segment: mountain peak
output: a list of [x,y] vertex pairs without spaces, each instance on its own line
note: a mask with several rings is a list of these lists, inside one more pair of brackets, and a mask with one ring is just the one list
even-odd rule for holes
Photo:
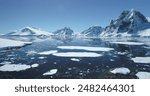
[[122,34],[122,33],[129,34],[136,34],[141,27],[142,29],[142,26],[148,23],[148,21],[146,17],[141,13],[140,12],[133,9],[129,10],[127,10],[123,11],[119,17],[115,20],[112,20],[110,24],[110,25],[105,28],[105,33],[104,31],[102,35],[107,36]]
[[126,10],[121,13],[121,15],[117,18],[122,20],[125,21],[131,21],[139,24],[140,23],[144,23],[148,22],[148,21],[144,15],[138,11],[137,11],[133,9],[129,10]]
[[52,33],[45,31],[41,30],[40,28],[32,27],[26,26],[28,27],[25,27],[15,32],[12,32],[8,34],[11,35],[23,35],[21,36],[26,35],[46,35],[47,36],[52,35]]
[[27,26],[19,30],[22,31],[29,31],[38,30],[42,30],[40,28]]
[[64,35],[69,35],[69,36],[73,34],[73,30],[69,27],[65,27],[63,28],[58,30],[53,33],[56,35],[61,35],[66,36]]
[[93,26],[89,28],[88,29],[83,31],[84,32],[81,32],[82,35],[87,36],[94,37],[92,36],[96,37],[100,35],[100,34],[103,30],[104,29],[100,26]]

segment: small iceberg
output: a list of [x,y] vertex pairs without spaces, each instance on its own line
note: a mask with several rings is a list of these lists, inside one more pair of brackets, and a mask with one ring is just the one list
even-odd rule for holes
[[125,75],[130,73],[130,70],[128,68],[120,67],[122,68],[117,68],[111,71],[110,72],[114,74],[118,74],[116,73],[120,74],[124,74]]
[[0,71],[8,72],[6,71],[10,72],[17,71],[21,71],[26,70],[31,68],[31,66],[30,65],[20,64],[7,64],[5,65],[4,65],[0,67]]
[[115,50],[113,48],[101,47],[93,47],[79,46],[59,46],[56,48],[62,49],[75,50],[80,50],[93,51],[110,51]]
[[117,44],[130,45],[144,45],[144,43],[134,42],[109,42],[113,44]]
[[150,79],[150,72],[139,72],[135,75],[140,79]]
[[37,52],[33,50],[29,50],[31,51],[27,51],[26,53],[28,56],[37,54]]
[[34,68],[38,67],[40,65],[38,64],[32,64],[31,67]]
[[76,58],[71,58],[70,60],[78,62],[81,60]]
[[150,57],[136,57],[134,58],[131,59],[135,62],[133,63],[149,63],[150,65]]
[[47,57],[38,57],[38,59],[45,59]]
[[103,55],[91,52],[65,52],[63,53],[56,53],[52,54],[52,55],[60,57],[99,57],[103,56]]
[[4,61],[0,63],[0,65],[10,64],[12,63],[8,61]]
[[27,65],[25,64],[6,64],[2,66],[0,66],[0,71],[9,72],[18,71],[16,72],[26,70],[32,68],[38,67],[40,65],[38,64]]
[[43,73],[44,76],[49,75],[53,75],[57,73],[58,69],[53,69],[45,73]]
[[51,54],[59,52],[56,50],[49,50],[51,51],[46,51],[38,53],[40,55],[50,55]]

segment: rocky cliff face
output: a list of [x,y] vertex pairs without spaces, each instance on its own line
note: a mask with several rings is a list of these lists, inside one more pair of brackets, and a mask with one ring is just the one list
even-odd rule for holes
[[100,35],[103,30],[104,29],[100,26],[93,26],[88,29],[82,32],[81,31],[81,35],[87,36],[90,37],[96,37]]
[[138,11],[132,10],[128,11],[123,11],[119,17],[115,20],[112,20],[109,26],[106,27],[104,31],[103,31],[101,35],[102,37],[121,36],[130,36],[137,35],[138,31],[143,29],[144,28],[149,27],[150,29],[150,26],[148,26],[146,25],[150,25],[147,23],[149,23],[145,16]]
[[60,29],[54,32],[55,36],[56,35],[69,36],[73,35],[74,31],[73,33],[73,30],[68,27],[64,27],[66,28]]

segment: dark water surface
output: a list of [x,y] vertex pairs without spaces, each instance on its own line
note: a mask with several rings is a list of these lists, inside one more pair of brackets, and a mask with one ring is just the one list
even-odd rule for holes
[[[74,37],[70,38],[54,37],[48,38],[44,37],[38,38],[40,37],[34,37],[30,36],[26,37],[14,37],[10,36],[12,37],[3,37],[6,38],[25,41],[30,41],[34,42],[30,45],[25,46],[20,48],[12,48],[0,49],[0,63],[5,61],[10,62],[12,63],[10,64],[25,64],[30,65],[35,64],[39,64],[39,66],[35,68],[31,68],[26,70],[15,72],[6,72],[0,71],[0,78],[15,78],[26,79],[33,78],[31,79],[38,78],[58,78],[60,79],[65,78],[69,79],[88,78],[96,79],[117,78],[126,78],[128,79],[137,78],[135,74],[140,71],[143,71],[150,72],[150,68],[149,64],[134,63],[132,59],[130,58],[139,57],[146,57],[150,56],[150,51],[149,44],[150,39],[131,39],[127,40],[127,38],[125,41],[143,42],[146,44],[142,45],[135,45],[113,44],[109,42],[113,41],[117,41],[113,39],[111,40],[109,39],[103,40],[99,38],[78,38]],[[44,55],[36,54],[37,53],[45,51],[56,50],[59,52],[92,52],[94,51],[78,50],[72,50],[62,49],[56,48],[59,46],[84,46],[99,47],[103,47],[114,48],[114,50],[106,52],[99,51],[94,53],[102,54],[102,56],[100,57],[60,57],[52,55],[53,54],[48,55]],[[113,73],[109,72],[115,68],[119,68],[120,67],[124,67],[129,68],[131,72],[130,73],[126,75],[120,74],[111,74]],[[52,69],[56,69],[58,70],[56,74],[45,76],[42,74]],[[81,61],[72,61],[71,58],[75,58],[79,60]],[[125,40],[119,39],[116,40],[119,41],[123,41]],[[0,64],[0,66],[4,66],[2,65]]]

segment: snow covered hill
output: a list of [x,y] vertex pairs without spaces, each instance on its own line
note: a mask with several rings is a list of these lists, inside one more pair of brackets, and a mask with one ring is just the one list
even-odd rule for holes
[[24,36],[27,35],[25,36],[30,35],[36,35],[34,36],[43,35],[47,36],[54,35],[52,33],[44,31],[38,28],[30,27],[26,27],[22,29],[21,29],[16,32],[12,32],[7,34],[8,35],[19,35]]
[[147,37],[149,35],[150,37],[149,30],[146,30],[150,28],[150,24],[145,16],[138,11],[131,9],[133,10],[127,11],[123,11],[119,17],[115,20],[112,20],[109,26],[107,26],[103,32],[102,32],[100,36],[103,37],[127,37],[125,36],[130,37],[139,36],[143,36],[143,34],[147,33]]
[[100,35],[103,30],[104,29],[100,26],[93,26],[88,29],[80,33],[80,35],[86,36],[89,37],[96,37]]
[[73,35],[74,31],[73,33],[73,30],[68,27],[67,27],[60,29],[52,33],[56,34],[54,35],[65,36],[69,36]]

